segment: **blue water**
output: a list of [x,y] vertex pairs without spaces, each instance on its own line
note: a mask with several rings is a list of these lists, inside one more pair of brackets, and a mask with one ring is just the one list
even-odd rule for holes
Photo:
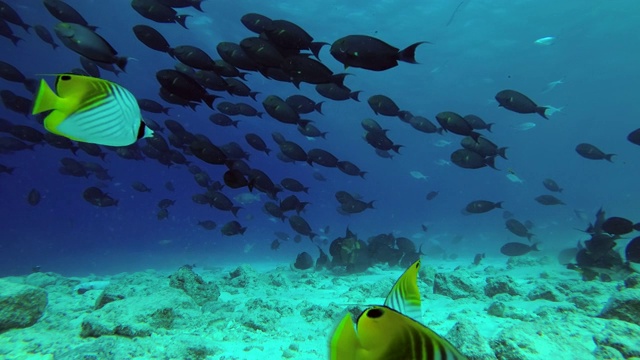
[[[204,1],[204,14],[188,8],[177,12],[192,15],[187,21],[188,31],[176,24],[156,24],[136,13],[127,1],[69,1],[120,54],[134,58],[119,77],[102,70],[103,77],[124,86],[140,98],[158,99],[155,72],[176,64],[169,56],[146,48],[134,37],[131,27],[143,23],[159,30],[173,46],[194,44],[218,59],[215,47],[221,41],[239,42],[252,34],[239,21],[248,11],[297,23],[317,40],[330,43],[349,34],[373,35],[401,49],[417,41],[431,41],[416,50],[417,65],[404,63],[381,73],[351,67],[345,84],[354,90],[362,90],[361,102],[337,102],[321,98],[310,84],[302,84],[299,91],[292,84],[270,81],[255,73],[247,76],[249,86],[260,93],[257,104],[248,98],[225,96],[231,102],[246,102],[261,110],[261,102],[269,93],[284,97],[300,93],[318,101],[325,100],[324,115],[315,113],[304,116],[329,135],[326,140],[307,141],[293,126],[281,124],[267,115],[262,119],[240,117],[239,128],[214,126],[207,117],[214,112],[203,105],[196,112],[172,105],[170,116],[143,113],[160,124],[169,117],[182,123],[190,132],[206,134],[216,145],[236,141],[252,154],[249,165],[264,171],[277,183],[284,177],[295,177],[311,189],[298,197],[310,203],[303,215],[315,231],[330,225],[329,241],[344,234],[347,225],[363,239],[383,232],[414,237],[417,243],[438,241],[448,252],[471,258],[477,251],[500,257],[499,248],[504,242],[518,240],[505,229],[501,209],[483,215],[465,216],[460,212],[470,200],[482,199],[499,201],[521,221],[532,220],[537,238],[551,248],[571,247],[586,236],[573,229],[587,226],[573,211],[579,208],[591,217],[601,205],[610,214],[640,220],[638,180],[640,173],[640,148],[626,140],[627,134],[637,128],[640,111],[637,95],[640,78],[636,62],[640,53],[640,28],[628,15],[640,11],[640,4],[633,1],[529,1],[499,2],[466,0],[449,23],[458,1],[429,1],[418,5],[408,1],[303,1]],[[0,276],[29,273],[34,265],[63,274],[107,273],[191,263],[214,266],[216,262],[294,261],[296,253],[307,250],[316,257],[316,245],[307,240],[284,243],[278,251],[268,249],[276,230],[294,234],[287,222],[273,221],[261,211],[262,202],[244,206],[237,218],[248,230],[243,236],[223,237],[218,229],[234,215],[193,203],[190,196],[202,191],[184,165],[167,168],[154,161],[123,160],[109,151],[105,162],[79,151],[78,160],[102,163],[114,179],[110,182],[59,175],[59,160],[72,154],[47,146],[0,156],[0,164],[17,168],[12,175],[0,174]],[[488,168],[473,170],[435,164],[459,147],[460,135],[423,134],[397,119],[374,115],[365,100],[376,93],[390,96],[401,108],[434,120],[439,111],[471,112],[496,125],[487,137],[507,149],[508,160],[497,159],[498,171]],[[1,59],[18,67],[28,77],[38,78],[80,67],[77,55],[63,46],[55,50],[35,36],[11,25],[15,34],[25,39],[15,48],[9,40],[0,37]],[[318,146],[367,170],[366,180],[315,165],[328,180],[321,183],[312,177],[313,169],[305,164],[286,164],[276,159],[277,146],[270,137],[276,130],[308,150]],[[520,90],[539,104],[565,108],[547,120],[535,114],[521,115],[499,108],[493,98],[500,89]],[[388,136],[403,147],[392,160],[379,158],[362,138],[361,120],[370,116],[389,129]],[[29,25],[42,24],[51,30],[57,22],[38,1],[8,1]],[[346,217],[338,213],[334,193],[340,189],[359,194],[367,201],[375,200],[375,209]],[[117,207],[97,208],[82,200],[83,189],[97,185],[106,186],[105,191],[120,201]],[[541,180],[551,177],[565,189],[559,196],[567,206],[544,207],[532,199],[546,193]],[[613,163],[583,159],[573,149],[579,143],[590,142],[606,152],[617,154]],[[269,157],[248,147],[243,136],[248,132],[260,134],[274,152]],[[34,119],[0,107],[0,117],[42,129]],[[167,220],[156,220],[157,202],[164,197],[177,200]],[[220,181],[225,169],[190,157],[192,162]],[[319,56],[335,73],[344,71],[324,47]],[[33,187],[44,195],[40,205],[30,207],[25,198]],[[22,85],[0,80],[0,87],[31,98]],[[142,181],[154,191],[140,194],[130,187],[133,181]],[[219,224],[215,231],[203,230],[196,222],[209,219]],[[534,40],[547,36],[557,37],[553,45],[535,45]],[[509,168],[525,182],[516,184],[505,178]],[[427,181],[414,179],[408,172],[417,170],[430,177]],[[514,127],[526,122],[535,122],[535,128],[522,132]],[[544,93],[548,83],[563,79],[564,83]],[[424,200],[432,189],[441,192],[433,201]],[[248,190],[223,190],[230,198]],[[452,142],[448,147],[433,146],[438,139]],[[171,180],[177,191],[169,192],[163,185]],[[463,241],[455,245],[449,240],[463,234]],[[421,223],[430,226],[427,234],[421,234]]]

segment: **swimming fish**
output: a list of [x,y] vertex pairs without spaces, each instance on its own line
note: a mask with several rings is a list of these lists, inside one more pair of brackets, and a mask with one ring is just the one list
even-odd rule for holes
[[535,123],[531,122],[527,122],[525,123],[524,123],[514,126],[514,129],[521,131],[524,131],[529,130],[535,127],[536,125]]
[[129,91],[118,85],[106,80],[85,76],[70,74],[61,74],[56,77],[55,86],[57,94],[51,89],[45,81],[41,80],[40,87],[35,98],[32,114],[38,114],[46,111],[53,110],[44,120],[44,126],[49,132],[77,141],[102,145],[115,146],[125,146],[133,144],[139,139],[145,137],[150,137],[154,134],[143,122],[136,99]]
[[409,174],[414,178],[419,180],[423,180],[427,181],[429,177],[423,174],[419,171],[410,171]]
[[534,41],[534,44],[538,45],[542,45],[546,46],[551,45],[555,42],[556,38],[552,36],[546,36],[548,37],[543,37],[538,39]]
[[332,336],[330,343],[330,360],[345,360],[349,359],[362,360],[404,359],[408,360],[419,359],[467,359],[454,346],[431,330],[413,319],[421,317],[421,307],[420,294],[417,285],[417,277],[421,263],[417,259],[403,274],[397,281],[382,306],[372,306],[365,310],[358,318],[355,323],[349,313],[342,319]]
[[506,176],[511,182],[518,183],[523,183],[524,181],[517,176],[513,170],[509,169],[508,168],[508,172]]

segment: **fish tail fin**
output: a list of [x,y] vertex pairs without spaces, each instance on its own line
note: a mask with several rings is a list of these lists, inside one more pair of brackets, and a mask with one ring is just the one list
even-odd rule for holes
[[367,208],[374,209],[375,209],[373,205],[373,203],[376,201],[374,200],[371,201],[367,203]]
[[201,12],[204,12],[201,7],[202,1],[196,1],[198,2],[191,1],[191,2],[190,6]]
[[212,109],[213,109],[213,103],[215,100],[216,99],[220,97],[212,94],[206,94],[203,98],[203,100],[208,107]]
[[321,114],[323,115],[322,110],[322,106],[324,103],[324,101],[319,101],[321,102],[316,103],[314,107],[315,111],[316,111]]
[[548,107],[543,106],[540,106],[536,107],[536,112],[544,118],[548,120],[549,119],[547,115],[546,114],[547,109],[548,111]]
[[308,236],[311,241],[313,241],[313,238],[317,236],[317,234],[313,232],[310,232]]
[[494,204],[495,208],[503,209],[502,206],[503,201],[498,201],[500,202],[497,202]]
[[58,44],[54,43],[51,44],[54,51],[56,49],[60,46]]
[[495,156],[491,156],[491,157],[486,158],[484,162],[485,162],[486,165],[496,170],[500,170],[495,167]]
[[486,127],[486,129],[490,132],[492,132],[491,127],[492,129],[492,126],[496,123],[488,123]]
[[331,82],[341,87],[345,86],[344,85],[343,83],[346,76],[351,74],[347,73],[338,73],[340,74],[335,74],[331,76]]
[[507,151],[508,147],[502,147],[497,149],[497,154],[506,160],[508,160],[508,158],[506,156],[506,149]]
[[39,88],[35,97],[32,111],[32,115],[38,114],[43,112],[55,109],[58,104],[58,100],[60,99],[53,91],[49,86],[44,79],[41,79]]
[[359,94],[363,91],[355,91],[350,93],[349,94],[349,98],[350,98],[358,102],[360,102],[359,98]]
[[423,42],[418,42],[411,45],[404,49],[398,53],[398,60],[410,63],[416,64],[417,62],[415,59],[415,52],[416,48],[420,45],[429,42],[421,41]]
[[399,154],[400,154],[399,151],[400,148],[405,146],[401,145],[393,145],[392,148],[393,151]]
[[612,157],[617,155],[615,154],[605,154],[605,160],[610,161],[608,162],[613,162],[612,158],[614,158]]
[[256,98],[256,97],[259,93],[260,95],[260,92],[254,91],[253,91],[249,93],[249,95],[255,102]]
[[38,85],[38,81],[35,79],[25,79],[23,83],[25,87],[29,92],[34,93],[37,89]]
[[186,29],[188,29],[186,25],[186,19],[192,15],[178,15],[175,17],[175,21],[180,24],[180,25]]
[[241,208],[242,210],[242,208],[238,206],[235,206],[231,208],[231,213],[232,211],[233,215],[237,217],[237,213]]
[[247,227],[241,227],[239,231],[240,234],[243,235],[244,235],[244,234],[247,229]]
[[[127,57],[117,57],[116,61],[116,65],[124,72],[126,72],[125,68],[129,60],[129,58]],[[117,73],[113,72],[115,73],[117,77]]]
[[266,148],[264,152],[265,152],[266,155],[270,155],[269,154],[272,150],[268,148]]
[[538,242],[534,243],[531,247],[532,251],[540,251],[539,244],[540,246],[540,242]]
[[13,35],[9,37],[11,38],[10,39],[14,45],[15,46],[17,46],[19,41],[23,41],[23,39],[19,37]]
[[365,179],[365,174],[367,174],[367,172],[365,171],[360,171],[359,176],[364,179]]
[[324,42],[312,42],[309,47],[309,48],[315,57],[319,60],[319,53],[322,48],[324,45],[328,45],[328,43]]

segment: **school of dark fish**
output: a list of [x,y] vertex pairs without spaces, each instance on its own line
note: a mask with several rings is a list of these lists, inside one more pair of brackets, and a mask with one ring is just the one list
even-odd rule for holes
[[[171,44],[151,25],[139,24],[127,30],[140,44],[178,61],[175,67],[154,69],[156,79],[145,79],[157,88],[158,99],[138,98],[136,104],[124,104],[127,90],[105,80],[105,86],[119,94],[120,103],[149,114],[170,115],[173,105],[193,110],[207,108],[214,112],[207,119],[216,126],[237,128],[241,117],[255,117],[293,127],[305,138],[327,139],[327,132],[305,115],[315,113],[320,114],[335,101],[360,102],[360,90],[354,91],[345,84],[350,74],[334,72],[321,61],[324,49],[346,69],[357,68],[372,71],[387,71],[397,66],[416,66],[416,49],[434,45],[423,39],[413,39],[403,50],[369,35],[347,35],[331,42],[318,41],[299,25],[284,19],[273,19],[257,13],[249,13],[238,19],[248,30],[246,37],[237,42],[219,42],[214,55],[189,44]],[[0,119],[0,154],[6,155],[44,144],[76,154],[81,151],[98,160],[113,156],[132,161],[150,159],[166,166],[182,166],[188,170],[203,192],[191,195],[192,202],[237,216],[243,208],[223,188],[243,189],[264,194],[270,199],[262,204],[265,215],[287,223],[296,234],[314,240],[317,235],[304,215],[305,208],[312,205],[296,196],[308,193],[310,186],[292,177],[281,178],[248,159],[253,155],[236,142],[217,143],[205,134],[192,132],[175,119],[167,119],[161,124],[147,118],[129,125],[134,131],[121,138],[128,146],[108,146],[97,141],[95,135],[73,136],[44,122],[47,132],[36,123],[24,125],[22,119]],[[130,58],[119,53],[109,40],[101,36],[99,27],[89,22],[70,5],[61,0],[43,0],[41,8],[60,22],[52,28],[25,23],[13,7],[0,0],[0,35],[17,47],[35,36],[51,46],[51,52],[63,47],[79,56],[79,67],[58,75],[55,86],[62,97],[63,81],[100,77],[103,70],[117,75],[126,72]],[[499,162],[508,161],[507,148],[490,141],[490,132],[502,124],[487,122],[476,114],[463,115],[452,109],[440,109],[430,121],[427,115],[400,108],[393,99],[383,94],[368,96],[366,102],[375,116],[395,118],[421,133],[458,136],[461,146],[450,153],[451,162],[461,168],[471,170],[489,167],[498,171]],[[298,255],[294,267],[302,269],[343,266],[350,272],[359,272],[376,263],[409,266],[424,253],[409,239],[381,233],[363,242],[350,229],[329,244],[330,259],[317,241],[319,256],[315,265],[311,255],[305,252]],[[640,229],[640,225],[623,217],[605,217],[603,209],[596,214],[596,222],[585,231],[592,237],[576,247],[574,266],[609,268],[623,265],[625,261],[639,262],[640,236],[629,242],[624,259],[613,254],[612,249],[621,236]],[[277,131],[271,133],[272,143],[256,132],[246,131],[244,138],[251,149],[266,156],[277,151],[276,158],[293,165],[305,163],[314,168],[333,168],[349,176],[364,179],[367,173],[341,153],[337,155],[320,147],[307,149],[296,139],[288,139]],[[37,80],[22,73],[17,65],[0,60],[0,78],[25,87],[24,96],[7,89],[0,91],[2,102],[8,110],[28,117],[35,113],[34,104],[42,102]],[[188,32],[190,15],[179,14],[181,8],[190,7],[204,12],[201,0],[131,0],[131,10],[150,22],[174,24]],[[405,145],[396,143],[393,135],[373,118],[361,120],[364,141],[382,158],[400,154]],[[505,215],[505,227],[510,233],[528,242],[508,242],[499,249],[505,256],[518,256],[540,250],[542,241],[533,241],[532,224],[515,219]],[[505,89],[493,95],[499,106],[520,116],[535,115],[548,120],[547,109],[517,90]],[[249,80],[257,77],[269,81],[290,83],[295,90],[308,83],[325,100],[317,101],[298,93],[285,97],[253,91]],[[61,157],[59,171],[62,175],[111,181],[109,171],[97,162],[85,162],[72,157]],[[376,210],[375,201],[342,190],[335,193],[334,208],[345,216]],[[99,187],[89,186],[78,191],[86,202],[97,207],[119,206],[119,200]],[[478,215],[509,207],[500,199],[473,199],[462,209],[465,215]],[[531,200],[543,206],[564,206],[565,202],[557,196],[564,190],[552,179],[544,179],[542,186],[553,194],[542,194]],[[195,225],[207,230],[219,229],[224,236],[242,235],[248,229],[236,219],[220,225],[204,218]],[[589,143],[575,145],[576,154],[586,159],[614,162],[614,156]],[[170,208],[177,199],[161,199],[156,214],[158,220],[170,219]],[[36,188],[27,195],[28,204],[35,206],[46,200]],[[152,190],[139,180],[130,185],[134,191],[152,194]],[[625,136],[630,143],[640,146],[640,128]],[[17,168],[0,163],[0,176],[11,175]],[[222,176],[212,178],[203,167],[223,168]],[[286,239],[275,239],[270,248],[276,251]],[[435,189],[426,195],[427,201],[438,201]],[[321,182],[326,178],[315,169],[313,176]],[[479,263],[485,255],[479,253],[473,263]]]

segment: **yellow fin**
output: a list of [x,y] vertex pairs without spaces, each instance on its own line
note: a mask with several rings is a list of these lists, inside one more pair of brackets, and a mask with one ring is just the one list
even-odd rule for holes
[[352,318],[350,313],[347,313],[336,328],[330,342],[330,360],[351,360],[355,359],[356,352],[359,345],[359,343]]
[[34,103],[32,111],[33,115],[41,113],[46,111],[55,109],[57,105],[60,98],[58,97],[48,85],[44,79],[41,79],[39,89],[34,100]]
[[417,284],[417,277],[422,262],[418,260],[409,267],[395,283],[385,301],[384,305],[396,311],[417,321],[421,321],[422,315],[420,293]]

